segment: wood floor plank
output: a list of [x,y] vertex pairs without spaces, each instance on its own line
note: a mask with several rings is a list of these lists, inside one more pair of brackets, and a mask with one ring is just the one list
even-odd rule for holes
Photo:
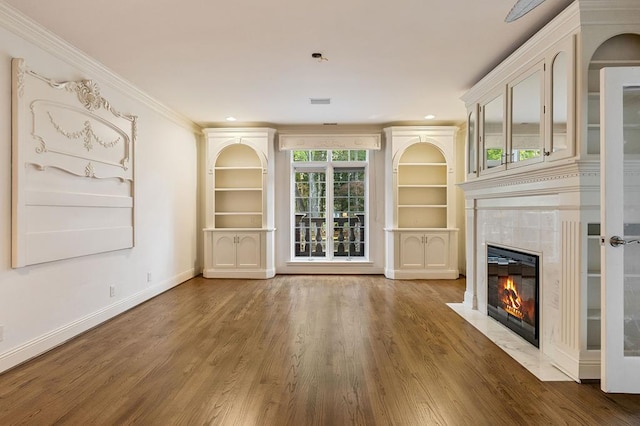
[[567,382],[541,382],[445,305],[462,300],[465,280],[395,281],[379,276],[278,276],[269,280],[211,280],[196,278],[84,334],[42,356],[0,375],[0,425],[36,425],[59,424],[77,425],[124,424],[183,425],[497,425],[519,424],[640,425],[640,396],[602,394],[597,385]]

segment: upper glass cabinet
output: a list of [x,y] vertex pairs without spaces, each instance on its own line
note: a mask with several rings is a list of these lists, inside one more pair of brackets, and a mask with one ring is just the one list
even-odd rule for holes
[[502,94],[495,89],[475,103],[467,105],[467,177],[471,179],[485,174],[543,162],[567,158],[575,155],[575,62],[575,38],[571,37],[558,44],[536,63],[504,85]]
[[507,162],[515,166],[541,161],[544,146],[543,127],[544,108],[543,103],[544,94],[543,89],[543,64],[541,63],[535,69],[533,73],[528,74],[509,85],[510,101],[510,141]]

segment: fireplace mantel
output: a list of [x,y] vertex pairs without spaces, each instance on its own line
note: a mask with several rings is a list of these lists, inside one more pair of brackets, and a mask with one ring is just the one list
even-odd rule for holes
[[465,193],[466,200],[473,199],[494,198],[556,194],[594,191],[599,193],[600,181],[600,166],[599,161],[575,161],[549,167],[541,167],[526,169],[518,169],[503,173],[490,174],[477,179],[457,184]]

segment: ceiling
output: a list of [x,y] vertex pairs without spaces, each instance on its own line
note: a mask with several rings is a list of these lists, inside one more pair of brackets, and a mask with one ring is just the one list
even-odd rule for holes
[[[10,5],[97,60],[159,101],[203,126],[228,125],[225,117],[234,116],[238,121],[232,124],[311,125],[327,123],[368,125],[393,124],[452,124],[465,121],[465,109],[460,97],[490,70],[569,4],[572,0],[549,0],[517,21],[508,24],[503,21],[516,0],[238,0],[226,2],[211,0],[54,0],[3,0]],[[310,98],[331,98],[330,105],[310,105]],[[321,53],[326,60],[311,58],[315,52]],[[426,114],[435,114],[436,120],[424,120]]]

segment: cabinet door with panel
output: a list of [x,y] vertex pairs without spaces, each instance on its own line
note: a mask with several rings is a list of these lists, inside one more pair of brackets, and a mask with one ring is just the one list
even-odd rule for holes
[[423,269],[425,266],[424,234],[420,233],[408,233],[402,232],[400,235],[400,267],[404,269]]
[[261,265],[261,234],[259,233],[243,232],[236,235],[236,244],[235,248],[236,252],[236,265],[240,268],[259,268]]
[[213,266],[216,268],[236,268],[236,250],[235,243],[236,235],[232,233],[221,233],[217,232],[212,235],[213,243]]
[[412,233],[402,232],[400,235],[400,267],[407,269],[444,269],[449,268],[449,233]]
[[429,234],[425,235],[424,249],[425,253],[425,266],[430,269],[445,269],[449,267],[449,233],[436,233],[434,234]]
[[258,232],[213,232],[213,264],[214,268],[227,268],[231,269],[236,268],[259,268],[261,265],[261,234]]

